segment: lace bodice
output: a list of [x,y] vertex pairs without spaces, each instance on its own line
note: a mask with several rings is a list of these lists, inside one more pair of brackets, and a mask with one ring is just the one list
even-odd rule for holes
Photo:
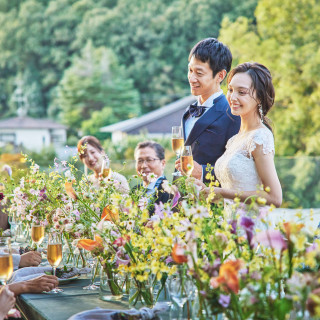
[[264,127],[247,132],[237,134],[228,140],[225,153],[216,161],[215,168],[215,174],[220,183],[222,188],[233,189],[239,191],[256,191],[261,185],[261,180],[257,172],[254,159],[252,153],[255,149],[257,145],[262,145],[264,155],[272,152],[274,155],[274,140],[272,132],[268,128]]

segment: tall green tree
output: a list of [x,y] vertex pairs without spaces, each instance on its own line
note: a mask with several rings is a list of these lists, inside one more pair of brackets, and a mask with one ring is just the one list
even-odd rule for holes
[[60,120],[76,132],[81,129],[84,134],[102,135],[99,132],[100,127],[122,120],[136,116],[140,113],[139,102],[139,95],[133,86],[133,81],[127,76],[126,71],[123,67],[119,65],[115,54],[110,50],[103,47],[98,48],[94,48],[90,40],[83,50],[81,56],[75,58],[72,65],[65,73],[58,88],[57,93],[56,105],[60,106]]
[[278,155],[292,155],[297,154],[320,155],[320,150],[320,40],[319,36],[320,28],[318,21],[320,14],[320,2],[313,0],[286,0],[279,2],[275,0],[260,0],[256,10],[256,25],[246,18],[238,18],[236,22],[231,22],[226,19],[223,23],[219,39],[229,44],[235,58],[235,63],[247,61],[257,61],[263,63],[271,70],[276,90],[276,103],[270,115],[275,125],[276,142]]

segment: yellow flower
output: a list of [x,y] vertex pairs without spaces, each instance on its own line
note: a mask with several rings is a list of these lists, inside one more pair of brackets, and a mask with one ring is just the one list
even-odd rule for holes
[[260,205],[265,205],[266,203],[266,199],[262,197],[258,197],[257,199],[257,203]]
[[265,191],[269,193],[271,190],[269,186],[268,185],[265,189]]

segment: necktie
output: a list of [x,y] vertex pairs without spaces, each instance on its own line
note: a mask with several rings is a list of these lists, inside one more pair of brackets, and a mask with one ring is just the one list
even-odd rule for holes
[[190,115],[191,116],[195,117],[199,117],[203,114],[207,107],[203,106],[200,106],[190,105],[188,110]]

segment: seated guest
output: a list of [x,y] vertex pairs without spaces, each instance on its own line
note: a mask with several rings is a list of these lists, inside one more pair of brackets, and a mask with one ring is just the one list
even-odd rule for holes
[[166,162],[165,159],[165,151],[163,147],[159,144],[153,141],[145,141],[139,143],[135,149],[136,170],[139,176],[141,176],[145,190],[145,195],[148,200],[149,206],[148,206],[150,215],[154,214],[154,207],[153,203],[159,204],[160,202],[165,203],[170,199],[170,195],[162,189],[162,185],[163,181],[167,180],[164,174],[164,170]]
[[[88,168],[94,172],[94,175],[89,176],[89,180],[95,184],[98,188],[100,185],[100,181],[104,178],[106,178],[103,170],[107,168],[106,164],[110,161],[109,160],[100,142],[96,137],[92,136],[85,136],[79,140],[78,145],[78,150],[80,159],[83,164]],[[129,191],[129,184],[124,176],[116,172],[112,172],[108,178],[113,179],[119,191],[126,193],[130,192]]]

